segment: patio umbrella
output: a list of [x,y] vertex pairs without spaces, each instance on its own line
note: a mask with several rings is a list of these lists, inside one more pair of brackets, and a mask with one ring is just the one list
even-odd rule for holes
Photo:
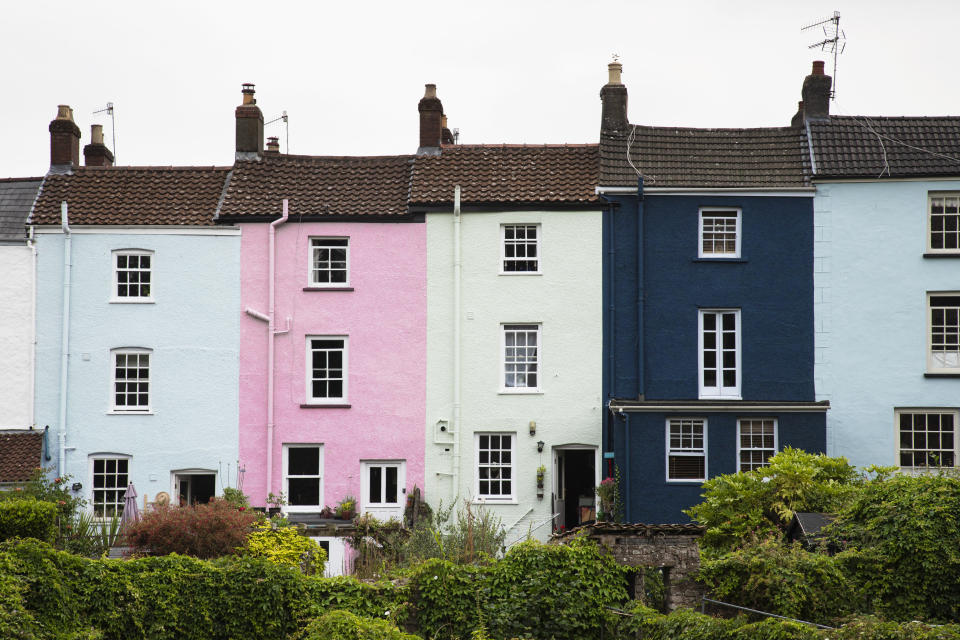
[[121,518],[121,527],[129,523],[134,523],[140,519],[140,515],[136,499],[137,495],[132,481],[128,486],[125,495],[125,499],[124,506]]

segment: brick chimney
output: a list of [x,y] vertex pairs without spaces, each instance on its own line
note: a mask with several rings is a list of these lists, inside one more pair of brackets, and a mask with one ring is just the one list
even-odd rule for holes
[[441,101],[436,97],[436,84],[426,84],[424,97],[418,102],[418,109],[420,116],[420,140],[417,155],[436,155],[440,153],[443,131],[443,109]]
[[824,73],[824,61],[814,61],[812,65],[812,71],[804,80],[802,87],[802,100],[798,112],[791,121],[791,126],[799,126],[808,121],[829,119],[829,110],[831,95],[832,78]]
[[67,105],[58,105],[58,112],[56,118],[49,123],[51,158],[51,171],[68,172],[79,166],[79,146],[81,133],[79,128],[74,122],[72,109]]
[[625,133],[629,126],[627,115],[627,88],[621,82],[622,65],[618,62],[613,62],[608,65],[608,83],[602,87],[600,94],[602,102],[602,112],[601,133]]
[[242,87],[242,104],[235,109],[236,124],[236,148],[235,159],[240,160],[257,160],[262,157],[264,145],[264,124],[262,112],[256,104],[254,84],[244,83]]
[[83,147],[84,159],[85,166],[101,166],[108,167],[113,166],[114,156],[112,152],[106,147],[103,141],[103,136],[102,125],[98,124],[91,125],[91,143]]
[[441,143],[444,145],[452,145],[456,143],[456,141],[451,131],[448,127],[447,122],[447,117],[444,113],[441,118]]

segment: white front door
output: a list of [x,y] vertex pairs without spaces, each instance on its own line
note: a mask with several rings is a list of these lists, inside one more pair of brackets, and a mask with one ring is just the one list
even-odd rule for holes
[[405,461],[400,460],[392,461],[362,461],[362,482],[361,513],[368,513],[381,520],[387,520],[391,518],[402,520],[406,488],[405,471]]

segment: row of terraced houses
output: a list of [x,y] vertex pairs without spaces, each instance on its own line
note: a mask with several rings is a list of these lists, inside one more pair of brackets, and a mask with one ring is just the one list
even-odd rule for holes
[[50,124],[51,167],[46,176],[0,180],[0,481],[17,483],[39,462],[70,480],[98,516],[118,512],[129,481],[147,501],[200,502],[240,484],[255,506],[282,492],[290,517],[308,519],[348,495],[376,517],[398,517],[415,486],[433,506],[466,499],[496,511],[512,538],[569,528],[596,517],[595,485],[618,473],[628,522],[683,523],[706,478],[762,466],[774,452],[789,446],[910,470],[956,465],[960,362],[960,117],[837,116],[829,114],[831,81],[818,62],[803,82],[799,111],[780,128],[694,129],[630,124],[620,64],[612,63],[603,89],[599,141],[567,145],[455,144],[433,84],[419,103],[419,145],[411,155],[348,157],[282,155],[274,138],[264,144],[263,120],[252,85],[244,85],[236,116],[235,163],[224,167],[117,167],[97,125],[80,161],[80,130],[65,105]]

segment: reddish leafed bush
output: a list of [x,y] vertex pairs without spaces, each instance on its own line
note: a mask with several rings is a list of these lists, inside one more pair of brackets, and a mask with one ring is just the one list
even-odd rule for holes
[[127,542],[136,554],[151,555],[165,555],[174,553],[207,559],[233,554],[239,546],[243,545],[252,530],[251,526],[257,519],[257,514],[249,510],[240,510],[223,501],[215,500],[207,504],[185,507],[160,507],[144,516],[140,521],[130,526],[126,531]]

